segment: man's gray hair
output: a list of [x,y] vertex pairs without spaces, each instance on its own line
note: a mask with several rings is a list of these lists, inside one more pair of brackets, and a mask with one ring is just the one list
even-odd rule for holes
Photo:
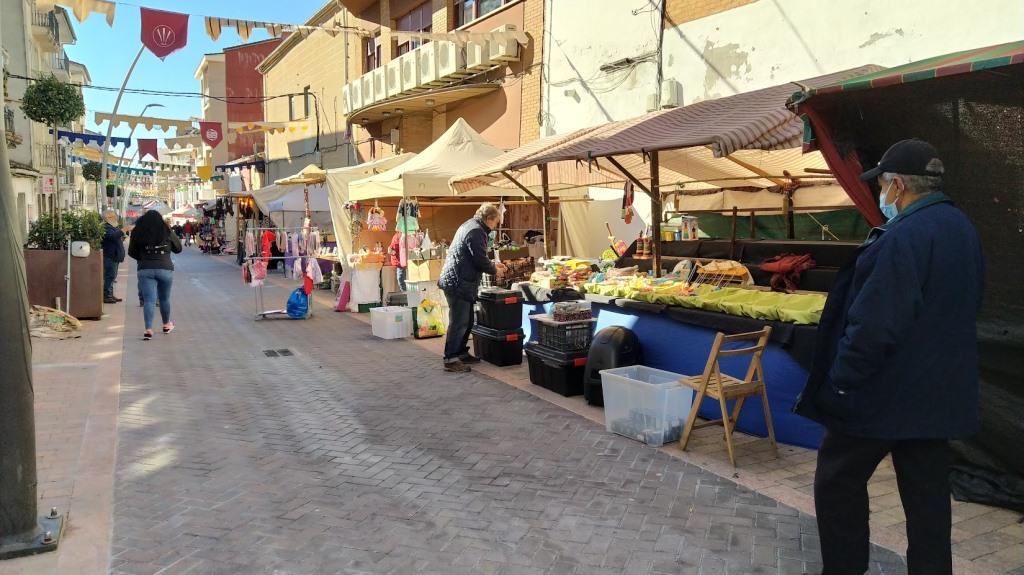
[[484,203],[476,210],[475,217],[485,221],[499,216],[499,212],[496,206],[490,203]]
[[926,176],[918,175],[907,175],[896,173],[886,172],[882,174],[884,180],[890,183],[895,176],[900,176],[903,181],[905,186],[911,193],[921,195],[940,192],[942,191],[942,175],[944,172],[944,167],[941,160],[937,158],[932,158],[926,166],[926,171],[937,175]]
[[113,218],[115,221],[117,218],[117,214],[115,210],[111,209],[104,209],[102,215],[102,217],[106,220]]

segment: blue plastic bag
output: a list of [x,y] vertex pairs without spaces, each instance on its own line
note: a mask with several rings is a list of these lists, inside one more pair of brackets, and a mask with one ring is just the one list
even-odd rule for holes
[[293,291],[287,301],[286,308],[286,312],[288,316],[294,319],[303,319],[307,316],[308,308],[308,297],[303,288],[299,287]]

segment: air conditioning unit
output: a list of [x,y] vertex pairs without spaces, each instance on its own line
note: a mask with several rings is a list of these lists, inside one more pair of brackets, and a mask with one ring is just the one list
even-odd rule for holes
[[403,55],[398,59],[401,72],[401,82],[402,92],[409,92],[421,88],[419,50],[418,49]]
[[660,106],[662,108],[675,108],[681,106],[682,96],[682,88],[679,82],[673,79],[662,80]]
[[[510,37],[502,41],[495,40],[489,43],[489,47],[490,59],[496,61],[511,62],[519,60],[519,42]],[[504,25],[491,31],[494,32],[512,32],[516,31],[515,25]]]
[[437,41],[430,44],[437,44],[437,73],[438,79],[452,79],[467,76],[464,48],[452,42],[446,41]]
[[412,52],[417,60],[419,71],[420,83],[425,86],[434,85],[438,83],[439,77],[437,71],[438,66],[437,49],[438,42],[428,42]]
[[374,103],[378,100],[374,88],[372,71],[363,75],[358,81],[361,85],[362,105],[364,107],[368,106]]
[[493,64],[490,55],[489,42],[469,42],[466,46],[466,69],[474,71],[481,71],[490,68]]
[[399,95],[402,91],[400,58],[396,58],[387,64],[385,68],[386,94],[388,98],[395,97]]
[[386,100],[388,96],[387,90],[386,73],[386,66],[380,66],[372,71],[371,73],[375,102],[380,102]]

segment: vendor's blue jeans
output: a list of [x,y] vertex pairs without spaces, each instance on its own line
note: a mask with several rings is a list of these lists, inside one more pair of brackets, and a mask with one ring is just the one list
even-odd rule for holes
[[104,257],[103,261],[104,267],[104,289],[103,293],[105,298],[113,297],[113,284],[116,278],[118,269],[119,263],[112,258],[108,258]]
[[154,319],[156,303],[158,299],[163,324],[171,323],[171,312],[170,295],[173,278],[173,271],[165,269],[144,269],[137,272],[139,285],[143,296],[144,307],[143,305],[145,329],[150,331]]
[[403,267],[396,267],[396,275],[398,286],[401,291],[407,291],[406,282],[407,273],[407,269]]
[[444,364],[453,363],[469,355],[468,341],[474,322],[474,303],[459,297],[453,293],[444,292],[449,306],[449,325],[446,336],[444,355]]

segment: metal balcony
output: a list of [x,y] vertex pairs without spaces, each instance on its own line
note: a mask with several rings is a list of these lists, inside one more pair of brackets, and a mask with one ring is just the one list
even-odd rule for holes
[[32,32],[36,41],[44,44],[48,43],[52,46],[60,46],[60,36],[59,25],[53,11],[47,12],[42,12],[37,10],[33,10],[32,15]]

